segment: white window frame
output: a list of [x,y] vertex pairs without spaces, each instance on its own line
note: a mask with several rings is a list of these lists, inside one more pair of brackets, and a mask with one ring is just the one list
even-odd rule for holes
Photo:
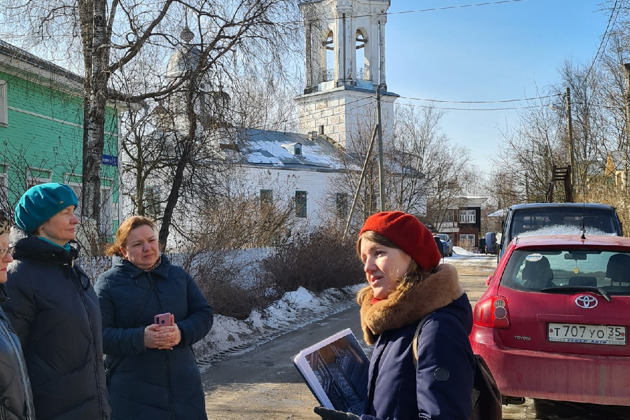
[[462,223],[470,224],[472,223],[476,223],[476,210],[470,210],[466,209],[468,210],[460,210],[459,218],[459,222]]
[[0,208],[4,208],[8,209],[9,204],[8,199],[8,175],[9,165],[7,164],[0,163],[0,200],[3,200],[0,203]]
[[460,233],[459,236],[459,245],[465,247],[465,246],[469,246],[473,249],[476,245],[476,235],[474,234],[464,234]]
[[[53,171],[48,169],[33,167],[29,167],[27,170],[27,189],[40,184],[47,183],[51,182]],[[45,174],[47,176],[41,176]]]
[[8,126],[8,108],[7,87],[7,82],[0,79],[0,126]]
[[100,235],[107,237],[111,237],[113,234],[112,230],[113,228],[113,190],[112,186],[108,185],[101,185],[100,194],[101,192],[101,203],[100,226]]

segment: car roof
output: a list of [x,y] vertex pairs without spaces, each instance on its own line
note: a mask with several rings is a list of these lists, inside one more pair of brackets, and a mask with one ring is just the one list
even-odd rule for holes
[[518,204],[510,206],[510,210],[517,210],[529,208],[556,208],[560,207],[569,208],[591,208],[610,209],[614,209],[614,207],[610,205],[603,204],[597,203],[527,203],[523,204]]
[[533,247],[540,246],[548,247],[557,246],[577,246],[606,247],[614,246],[630,248],[630,238],[626,237],[603,235],[587,235],[583,240],[581,235],[535,235],[531,236],[515,237],[515,248]]

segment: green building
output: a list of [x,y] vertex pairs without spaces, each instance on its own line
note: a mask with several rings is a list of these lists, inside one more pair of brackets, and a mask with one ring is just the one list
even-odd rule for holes
[[[0,40],[0,209],[10,214],[24,191],[34,185],[49,182],[66,183],[74,189],[81,204],[83,125],[83,78]],[[113,104],[106,109],[105,144],[102,158],[101,187],[101,224],[98,228],[99,237],[112,237],[119,222],[118,119],[117,110]],[[80,208],[75,214],[80,215]],[[96,227],[92,226],[92,234]]]

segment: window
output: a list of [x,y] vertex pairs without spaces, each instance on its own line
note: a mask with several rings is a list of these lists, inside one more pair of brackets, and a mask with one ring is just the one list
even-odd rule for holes
[[338,217],[340,218],[344,218],[345,219],[348,215],[348,194],[346,193],[337,193],[336,196],[336,212]]
[[108,186],[101,186],[101,203],[100,226],[100,234],[103,236],[108,237],[112,236],[113,232],[113,218],[112,211],[113,203],[112,188]]
[[9,165],[5,164],[0,164],[0,209],[9,209],[8,192],[8,175],[7,177]]
[[31,168],[27,168],[27,189],[40,184],[51,182],[52,176],[52,170],[49,170],[38,168],[29,167]]
[[446,210],[445,215],[445,220],[443,220],[447,223],[452,223],[455,221],[454,216],[454,211],[452,210]]
[[8,115],[7,108],[8,110],[7,89],[7,84],[5,80],[0,80],[0,126],[4,126],[8,125]]
[[355,38],[356,60],[356,68],[357,72],[356,76],[357,80],[370,80],[370,77],[368,69],[369,64],[366,58],[365,51],[367,40],[362,31],[361,30],[357,30]]
[[475,234],[460,234],[459,237],[459,246],[469,250],[475,247],[476,243],[476,238]]
[[459,221],[461,223],[476,223],[476,210],[460,210]]
[[261,207],[272,206],[273,204],[273,190],[269,189],[261,189],[260,191],[260,195]]
[[296,213],[296,217],[303,218],[307,217],[307,191],[296,191],[295,194]]
[[333,80],[334,74],[334,49],[335,49],[333,37],[333,32],[330,30],[326,39],[323,43],[323,46],[325,50],[326,58],[325,68],[323,69],[322,82]]

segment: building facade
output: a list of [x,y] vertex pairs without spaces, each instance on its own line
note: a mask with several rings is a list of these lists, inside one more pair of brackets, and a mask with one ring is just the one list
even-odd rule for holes
[[[0,205],[2,210],[11,214],[21,195],[31,186],[48,182],[57,182],[69,184],[81,199],[82,181],[83,105],[83,78],[0,40]],[[102,158],[101,190],[102,202],[101,226],[97,228],[101,236],[111,237],[118,225],[118,118],[116,109],[112,105],[106,109],[105,146]]]

